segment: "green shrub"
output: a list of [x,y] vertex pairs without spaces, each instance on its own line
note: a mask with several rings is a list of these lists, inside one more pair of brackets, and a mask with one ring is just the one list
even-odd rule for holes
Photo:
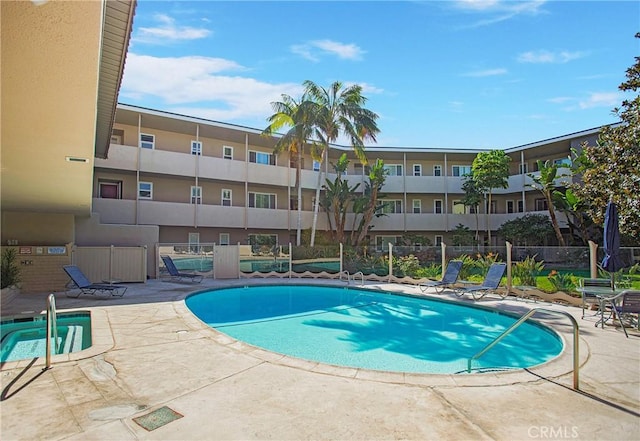
[[552,285],[555,291],[562,291],[568,293],[575,290],[576,286],[575,279],[574,275],[569,273],[559,273],[553,269],[549,274],[548,278]]
[[536,255],[527,257],[524,261],[514,263],[512,276],[518,279],[518,284],[528,286],[537,286],[536,277],[544,268],[544,261],[537,262],[535,259]]
[[416,271],[415,278],[440,278],[442,274],[442,266],[438,264],[430,264],[432,265],[425,266],[420,268]]
[[420,264],[418,258],[411,254],[410,255],[397,258],[393,256],[393,267],[394,275],[401,277],[405,276],[414,277],[420,268]]
[[18,284],[20,281],[20,269],[17,264],[16,259],[17,254],[15,248],[5,248],[2,252],[1,260],[0,279],[0,288],[6,288]]

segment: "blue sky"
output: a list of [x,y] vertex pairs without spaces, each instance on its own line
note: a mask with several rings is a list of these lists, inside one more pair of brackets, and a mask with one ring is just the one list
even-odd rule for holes
[[302,92],[302,81],[309,80],[327,88],[333,81],[362,85],[368,108],[378,114],[380,131],[376,147],[409,147],[503,149],[617,122],[611,110],[620,105],[625,95],[617,89],[640,52],[640,40],[633,37],[640,29],[640,1],[506,1],[496,0],[438,1],[320,1],[155,1],[139,0],[120,95],[120,102],[260,129],[266,128],[272,101],[279,101],[284,93],[298,99]]

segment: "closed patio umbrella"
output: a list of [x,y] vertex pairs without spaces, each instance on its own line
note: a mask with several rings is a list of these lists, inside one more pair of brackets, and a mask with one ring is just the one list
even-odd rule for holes
[[618,214],[615,203],[609,202],[606,208],[604,226],[604,257],[601,264],[602,268],[609,272],[611,275],[612,288],[615,289],[615,282],[613,274],[626,266],[620,255],[620,238]]

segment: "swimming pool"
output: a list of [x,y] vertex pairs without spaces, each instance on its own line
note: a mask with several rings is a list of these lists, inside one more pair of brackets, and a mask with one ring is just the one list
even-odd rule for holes
[[[44,314],[35,316],[17,317],[0,320],[0,362],[14,361],[46,356],[46,318]],[[90,347],[92,343],[91,330],[91,319],[90,312],[59,313],[57,317],[58,345],[59,349],[55,354],[63,354],[80,351]]]
[[[227,288],[198,293],[187,297],[186,306],[204,323],[236,339],[261,348],[303,359],[341,366],[400,372],[451,374],[466,371],[468,359],[477,353],[514,322],[516,318],[493,309],[470,306],[438,299],[426,299],[355,288],[331,287],[312,285],[263,285],[238,288]],[[563,348],[563,341],[553,330],[527,321],[472,365],[475,371],[526,368],[545,363],[559,355]]]

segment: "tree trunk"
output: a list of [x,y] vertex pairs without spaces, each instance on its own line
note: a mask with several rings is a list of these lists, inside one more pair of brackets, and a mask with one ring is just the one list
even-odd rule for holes
[[320,191],[322,180],[323,174],[322,165],[323,167],[326,151],[326,147],[322,154],[322,159],[323,159],[320,163],[320,169],[318,175],[316,190],[316,194],[315,198],[313,219],[312,224],[312,229],[311,233],[310,246],[313,247],[315,243],[315,239],[317,224],[318,213],[319,209]]
[[548,209],[552,224],[554,230],[560,246],[565,247],[565,242],[561,232],[559,226],[553,205],[550,192],[549,194],[545,194],[548,206]]
[[301,148],[298,148],[298,155],[296,167],[296,176],[297,198],[297,222],[296,241],[296,245],[299,246],[301,245],[301,239],[302,217],[302,205],[301,182]]

